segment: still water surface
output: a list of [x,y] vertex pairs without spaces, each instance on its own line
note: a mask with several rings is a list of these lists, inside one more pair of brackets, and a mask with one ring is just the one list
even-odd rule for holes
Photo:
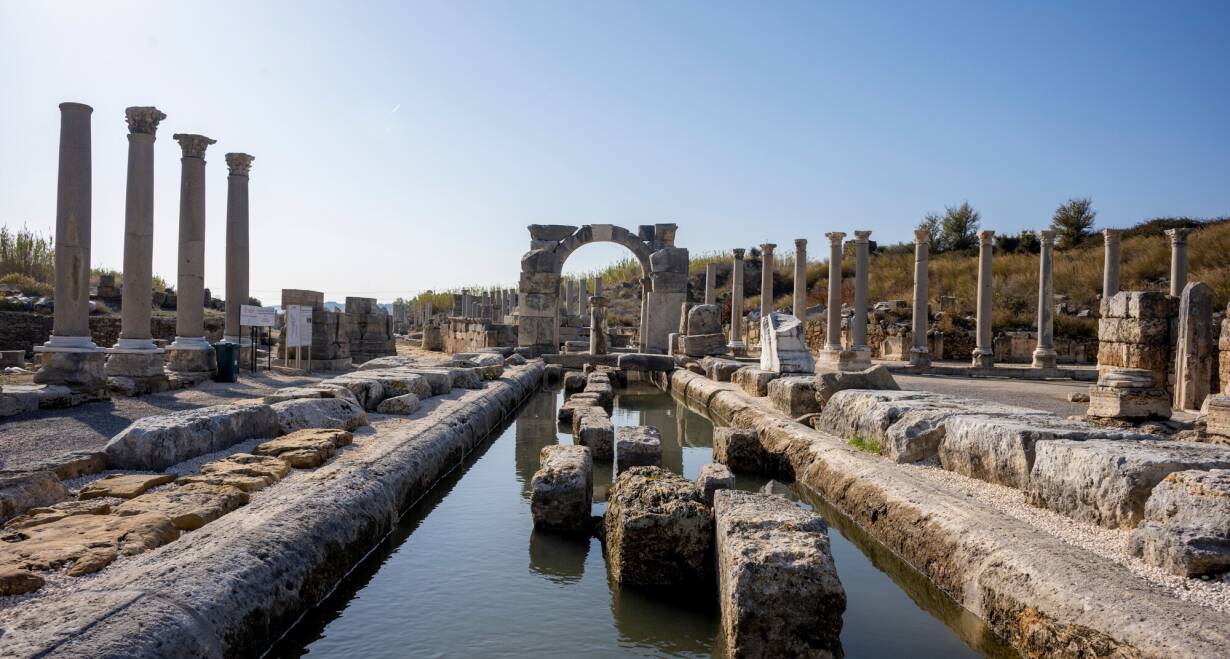
[[[308,614],[270,654],[274,656],[371,657],[580,657],[649,656],[708,657],[720,651],[718,612],[713,589],[673,589],[664,593],[621,587],[608,581],[600,541],[560,537],[533,531],[529,503],[530,484],[542,446],[571,442],[571,435],[558,429],[555,416],[563,394],[544,390],[530,399],[512,423],[503,428],[404,517],[395,532],[322,605]],[[921,576],[810,492],[791,489],[788,495],[829,520],[832,551],[848,600],[841,642],[847,657],[1014,657],[975,616],[956,606]],[[711,458],[712,422],[656,388],[633,386],[616,397],[613,418],[615,425],[653,425],[662,432],[664,466],[692,479]],[[612,474],[609,468],[596,472],[594,515],[601,515]],[[738,487],[758,490],[764,480],[739,477]]]

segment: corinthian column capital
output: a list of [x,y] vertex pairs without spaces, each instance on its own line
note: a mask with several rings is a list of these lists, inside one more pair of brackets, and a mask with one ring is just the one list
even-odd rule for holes
[[149,106],[135,106],[126,108],[125,113],[130,133],[154,135],[161,120],[167,116],[155,107]]
[[929,244],[930,240],[930,234],[928,230],[924,228],[919,228],[914,230],[915,240],[916,244]]
[[995,233],[993,230],[984,230],[979,232],[978,236],[979,236],[980,243],[986,244],[990,244],[993,240]]
[[866,230],[860,231],[853,231],[854,238],[854,242],[862,244],[864,243],[868,243],[872,231]]
[[233,176],[248,176],[254,156],[244,153],[226,153],[225,159],[229,169],[229,174]]
[[216,140],[197,134],[181,134],[177,133],[172,136],[181,146],[183,157],[189,158],[203,158],[207,147],[217,142]]
[[1053,245],[1056,235],[1056,231],[1052,230],[1038,230],[1037,235],[1040,241],[1044,245]]
[[843,232],[829,232],[824,235],[829,239],[831,246],[841,246],[843,240],[846,234]]

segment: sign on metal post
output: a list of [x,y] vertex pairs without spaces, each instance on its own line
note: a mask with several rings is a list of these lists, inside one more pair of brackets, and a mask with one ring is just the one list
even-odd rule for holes
[[240,325],[251,327],[272,327],[276,325],[276,317],[277,315],[275,307],[263,307],[251,305],[241,305],[240,310]]
[[308,347],[308,366],[310,371],[311,357],[312,331],[312,307],[303,305],[286,305],[286,323],[283,334],[285,338],[286,356],[289,358],[291,348],[295,348],[296,362],[296,368],[302,368],[302,347]]

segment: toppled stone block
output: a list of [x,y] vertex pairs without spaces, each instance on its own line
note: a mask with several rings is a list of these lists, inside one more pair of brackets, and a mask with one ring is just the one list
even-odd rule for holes
[[671,585],[704,581],[708,573],[712,528],[711,513],[699,488],[690,481],[661,467],[635,467],[618,475],[608,494],[608,507],[603,519],[609,574],[618,583],[636,585]]
[[815,392],[816,398],[822,408],[837,392],[850,389],[871,390],[900,390],[899,386],[887,368],[882,365],[876,365],[862,371],[838,371],[821,373],[816,376]]
[[453,354],[454,363],[464,363],[478,368],[484,380],[495,380],[502,376],[504,369],[504,358],[499,352],[469,352]]
[[0,472],[0,523],[5,522],[31,509],[48,506],[69,498],[69,493],[56,475],[49,471],[25,471],[21,472]]
[[544,380],[548,383],[555,383],[561,381],[564,373],[563,367],[558,364],[547,364],[544,368]]
[[599,398],[599,404],[605,407],[609,407],[613,404],[614,390],[609,377],[603,373],[590,373],[587,378],[587,382],[585,388],[580,393],[597,394]]
[[580,434],[581,425],[586,418],[590,416],[595,416],[601,418],[610,418],[605,408],[592,404],[582,404],[573,407],[571,417],[572,433],[575,437]]
[[279,415],[270,406],[261,404],[227,404],[146,417],[136,421],[109,441],[104,449],[111,468],[150,469],[163,469],[188,459],[222,450],[243,439],[275,437],[279,432]]
[[385,370],[395,368],[415,365],[418,361],[414,357],[402,355],[390,355],[371,359],[362,363],[357,366],[357,370],[361,371],[374,370]]
[[188,531],[197,529],[248,503],[249,495],[232,484],[188,483],[142,495],[122,504],[115,510],[115,514],[125,516],[147,513],[159,513],[168,516],[176,529]]
[[629,353],[619,355],[617,363],[619,368],[625,370],[658,371],[668,372],[674,370],[676,364],[673,356],[644,353]]
[[377,409],[378,413],[385,414],[408,415],[416,412],[421,408],[421,403],[418,397],[414,394],[404,394],[404,395],[388,398],[381,402]]
[[761,355],[760,362],[761,369],[779,374],[786,373],[812,374],[815,370],[815,363],[803,339],[803,325],[800,320],[789,314],[771,313],[763,317],[760,324]]
[[768,383],[780,376],[780,373],[753,367],[744,367],[735,371],[730,380],[749,396],[763,397],[768,395]]
[[767,386],[768,397],[772,406],[779,411],[793,418],[808,414],[821,412],[821,408],[817,400],[816,389],[816,378],[812,376],[788,376],[776,378],[770,381]]
[[1206,429],[1209,434],[1215,435],[1225,438],[1230,438],[1230,395],[1219,395],[1210,396],[1207,402]]
[[1194,443],[1151,440],[1108,440],[1093,439],[1085,441],[1051,441],[1038,444],[1034,466],[1027,492],[1027,500],[1032,504],[1062,513],[1076,519],[1111,528],[1134,528],[1144,519],[1145,504],[1156,485],[1172,472],[1230,468],[1230,448]]
[[728,657],[841,657],[840,633],[847,599],[833,560],[826,525],[822,518],[778,496],[732,490],[716,492],[714,508],[719,595],[723,631]]
[[713,505],[714,493],[721,489],[733,489],[735,485],[735,477],[730,468],[722,463],[711,463],[702,465],[696,483],[701,490],[708,505]]
[[531,482],[531,509],[535,528],[578,532],[587,531],[591,528],[591,513],[593,490],[593,461],[589,449],[583,446],[553,445],[544,447],[540,453],[540,468],[534,475]]
[[66,452],[40,461],[26,467],[22,471],[52,471],[61,481],[75,479],[85,475],[95,474],[105,470],[108,466],[106,454],[100,451],[83,450]]
[[279,433],[285,434],[304,429],[323,428],[340,429],[349,431],[369,424],[364,409],[356,402],[340,398],[331,399],[295,399],[276,403],[271,406],[276,415]]
[[169,517],[159,513],[144,513],[130,516],[106,515],[75,515],[49,523],[16,531],[6,530],[0,534],[0,568],[36,571],[56,570],[68,567],[67,575],[78,576],[98,571],[109,564],[120,554],[131,556],[162,546],[178,538],[181,532],[174,527]]
[[622,472],[632,467],[639,466],[655,466],[661,464],[661,439],[659,430],[651,426],[621,426],[616,429],[615,452],[617,472]]
[[746,366],[746,363],[731,359],[725,359],[710,357],[701,360],[701,366],[705,369],[705,376],[717,382],[731,382],[734,372]]
[[1145,504],[1144,521],[1131,533],[1128,551],[1146,562],[1174,574],[1189,577],[1219,574],[1230,570],[1230,470],[1216,469],[1208,471],[1187,470],[1169,473],[1154,489]]
[[773,472],[773,458],[763,447],[755,430],[726,427],[715,427],[713,433],[713,461],[724,464],[737,473],[763,474]]
[[246,492],[256,492],[278,481],[290,472],[291,466],[286,462],[276,457],[237,453],[220,460],[203,464],[198,475],[185,476],[179,479],[180,483],[200,482],[232,485]]
[[563,382],[565,395],[569,395],[580,392],[584,389],[587,383],[587,375],[579,371],[567,371],[564,376]]
[[351,443],[353,438],[350,432],[339,429],[303,429],[258,445],[252,450],[256,456],[270,456],[279,458],[293,468],[313,468],[322,464],[332,456],[336,449]]
[[121,474],[107,476],[91,483],[82,488],[78,495],[81,500],[104,497],[116,497],[126,499],[131,499],[145,493],[148,489],[176,481],[176,476],[172,474]]
[[577,410],[585,408],[596,407],[602,408],[599,394],[591,394],[577,393],[568,398],[558,411],[557,416],[558,421],[566,423],[573,421]]
[[56,521],[63,518],[81,514],[94,514],[101,515],[110,514],[111,506],[108,502],[96,500],[67,500],[44,507],[31,508],[24,513],[13,518],[3,525],[5,529],[23,529]]
[[[615,429],[609,417],[602,410],[602,413],[588,413],[581,415],[576,436],[577,444],[588,448],[596,460],[610,461],[614,459],[614,445]],[[601,408],[589,408],[594,409],[601,410]]]

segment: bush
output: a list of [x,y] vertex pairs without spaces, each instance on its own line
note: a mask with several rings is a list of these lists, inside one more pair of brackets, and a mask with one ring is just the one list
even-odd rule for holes
[[0,276],[12,274],[24,275],[40,282],[51,282],[54,273],[55,261],[53,240],[50,236],[44,237],[24,226],[19,230],[13,231],[5,227],[0,227]]
[[29,296],[44,297],[53,295],[54,291],[54,287],[50,284],[37,281],[30,276],[24,274],[14,273],[10,273],[0,277],[0,284],[7,284],[18,287],[21,291],[23,295]]
[[1057,247],[1064,249],[1075,247],[1090,235],[1096,216],[1096,212],[1092,210],[1091,199],[1087,198],[1073,198],[1060,205],[1053,214],[1051,229],[1056,232]]
[[852,439],[848,440],[848,444],[858,450],[878,455],[881,450],[881,445],[878,439],[873,437],[868,437],[861,435],[855,435]]

